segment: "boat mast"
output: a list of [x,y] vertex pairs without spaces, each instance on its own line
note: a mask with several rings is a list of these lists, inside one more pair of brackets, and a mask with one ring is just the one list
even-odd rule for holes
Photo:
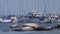
[[35,13],[36,9],[36,0],[34,0],[33,6],[33,10]]
[[[6,7],[8,6],[6,5],[6,1],[3,1],[3,4],[4,6],[3,7],[4,7],[4,10],[3,13],[4,13],[4,15],[6,15],[7,8]],[[5,12],[5,13],[4,12]]]
[[36,11],[39,11],[39,0],[38,1],[38,10]]
[[[2,14],[1,15],[2,10],[1,7],[2,9],[2,5],[0,5],[0,12],[1,10],[0,14],[1,16]],[[0,4],[3,2],[0,0]]]
[[18,17],[20,14],[20,0],[18,0]]
[[27,10],[27,6],[28,0],[26,0],[25,3],[25,13]]
[[22,0],[21,5],[22,3],[22,15],[23,13],[23,0]]
[[7,10],[7,17],[9,15],[8,6],[8,0],[6,0]]
[[36,13],[37,11],[36,4],[36,0],[34,0],[33,7],[33,13]]
[[[34,5],[33,3],[34,7],[34,12],[36,12],[38,13],[39,12],[39,0],[34,0]],[[38,12],[37,12],[37,11],[38,11]]]
[[37,8],[38,14],[40,14],[39,11],[40,7],[39,9],[39,0],[37,2],[37,5],[38,3]]
[[47,14],[46,11],[46,0],[43,0],[44,4],[44,10],[43,15]]

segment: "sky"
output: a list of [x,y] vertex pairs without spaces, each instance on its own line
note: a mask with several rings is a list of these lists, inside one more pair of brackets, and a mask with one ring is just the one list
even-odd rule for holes
[[[52,13],[60,13],[60,0],[0,0],[0,15],[25,15],[30,12],[34,12],[32,11],[34,10],[38,12],[41,14],[52,12],[50,13],[54,12]],[[45,12],[45,10],[46,10],[46,11]]]

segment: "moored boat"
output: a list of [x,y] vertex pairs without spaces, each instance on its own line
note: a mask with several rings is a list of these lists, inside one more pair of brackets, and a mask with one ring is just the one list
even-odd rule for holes
[[35,23],[28,23],[24,24],[20,27],[17,28],[13,31],[36,31],[47,30],[51,30],[53,28],[51,27],[42,27]]

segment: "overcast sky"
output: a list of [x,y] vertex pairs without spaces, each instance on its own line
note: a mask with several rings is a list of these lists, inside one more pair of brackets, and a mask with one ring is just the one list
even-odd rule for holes
[[46,6],[46,13],[50,12],[60,13],[60,0],[0,0],[0,15],[9,15],[9,14],[13,15],[11,14],[16,15],[24,15],[28,13],[28,12],[32,12],[34,8],[37,12],[41,13],[45,13],[44,11]]

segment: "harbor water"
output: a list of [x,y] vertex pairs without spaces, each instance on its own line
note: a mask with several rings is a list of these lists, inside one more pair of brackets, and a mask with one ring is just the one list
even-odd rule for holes
[[[54,29],[47,31],[11,31],[15,29],[8,27],[11,25],[15,23],[0,23],[0,33],[3,34],[60,34],[60,29]],[[50,24],[40,24],[41,26],[48,27],[56,26],[58,24],[54,23],[56,24],[52,23]],[[16,23],[20,25],[18,26],[20,26],[25,23],[22,22],[20,23]],[[39,24],[39,23],[38,22],[38,24]]]

